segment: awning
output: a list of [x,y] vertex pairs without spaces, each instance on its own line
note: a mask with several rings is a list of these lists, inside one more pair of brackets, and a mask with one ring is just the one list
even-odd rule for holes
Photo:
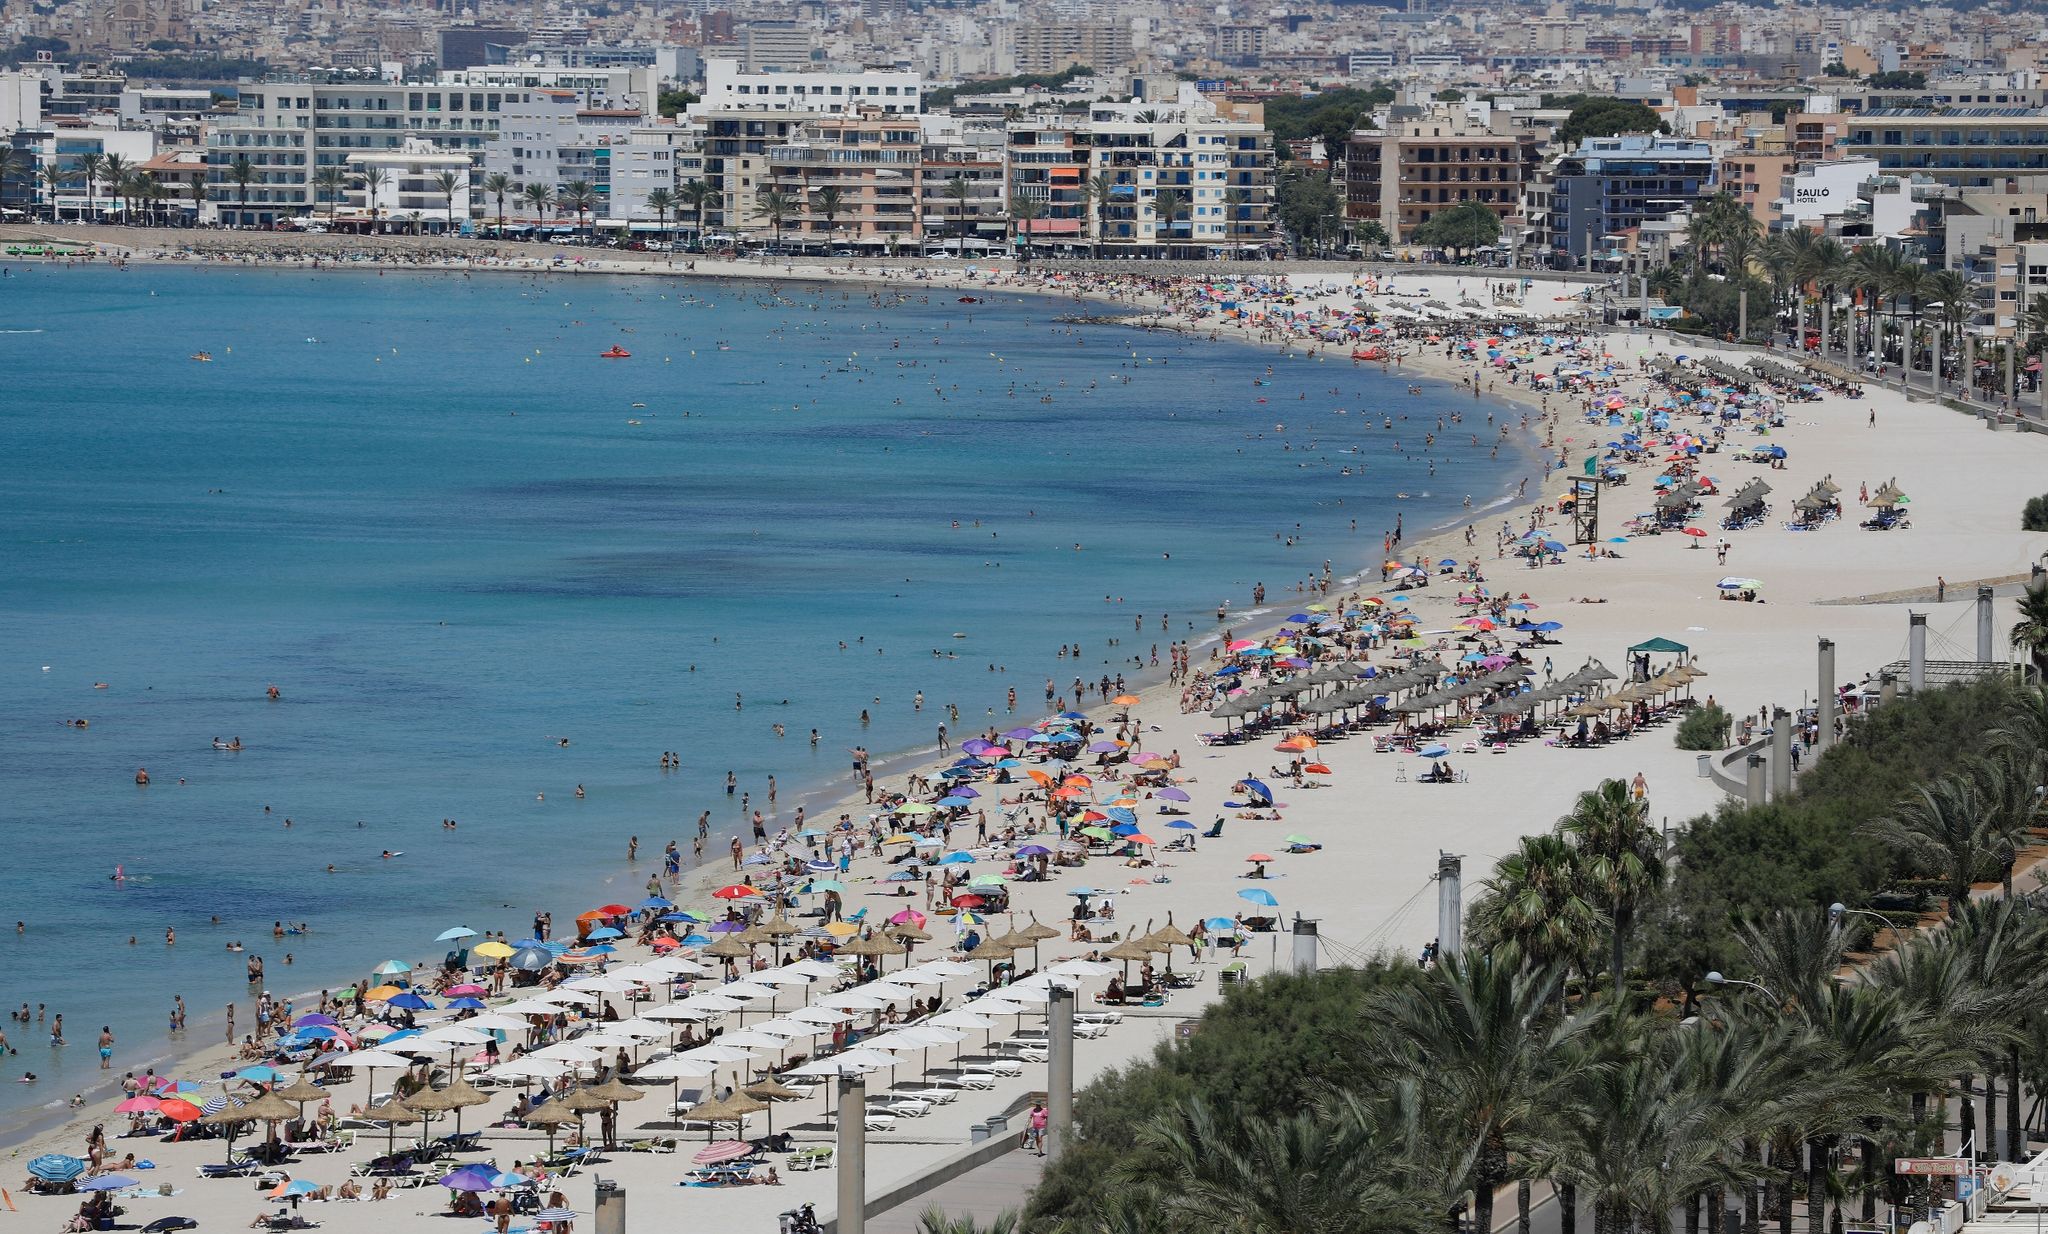
[[1688,646],[1667,638],[1657,637],[1627,648],[1630,653],[1686,653],[1690,651]]

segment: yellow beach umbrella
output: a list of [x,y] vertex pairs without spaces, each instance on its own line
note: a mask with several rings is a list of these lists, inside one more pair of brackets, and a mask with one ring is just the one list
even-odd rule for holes
[[515,949],[503,942],[493,940],[478,945],[471,949],[474,955],[492,959],[507,958],[515,954]]
[[382,985],[365,992],[363,999],[367,1002],[377,1002],[386,1001],[399,995],[405,991],[400,987],[389,985]]

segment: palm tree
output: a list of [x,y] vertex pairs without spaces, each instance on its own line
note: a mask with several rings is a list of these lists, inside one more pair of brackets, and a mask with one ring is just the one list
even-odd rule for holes
[[379,214],[378,195],[391,181],[390,172],[381,166],[366,165],[357,175],[365,196],[365,204],[369,213],[372,234],[379,231]]
[[1918,788],[1888,817],[1867,822],[1861,830],[1927,870],[1938,872],[1945,878],[1949,913],[1953,917],[1967,900],[1972,882],[1997,857],[1987,833],[1988,810],[1976,783],[1962,775],[1952,774]]
[[21,175],[27,166],[27,155],[10,144],[0,143],[0,204],[6,200],[6,189],[9,181]]
[[1159,189],[1153,199],[1152,207],[1156,223],[1162,221],[1165,229],[1165,242],[1170,246],[1172,242],[1174,225],[1180,212],[1187,204],[1187,196],[1176,189]]
[[1145,1178],[1163,1174],[1165,1180],[1141,1200],[1163,1218],[1165,1229],[1229,1231],[1233,1234],[1355,1234],[1365,1213],[1375,1214],[1369,1226],[1378,1234],[1429,1234],[1443,1226],[1433,1211],[1447,1207],[1418,1188],[1381,1110],[1346,1094],[1333,1097],[1320,1108],[1271,1120],[1220,1117],[1198,1098],[1147,1125],[1139,1137]]
[[116,223],[125,222],[125,203],[123,188],[131,171],[130,163],[121,155],[109,153],[102,156],[100,164],[101,172],[110,189],[110,193],[116,200]]
[[2025,340],[2025,347],[2029,353],[2039,355],[2048,350],[2048,292],[2038,293],[2023,307],[2018,323]]
[[556,197],[557,211],[570,211],[575,215],[579,230],[583,225],[584,216],[593,210],[596,203],[596,194],[589,182],[580,179],[567,182]]
[[756,194],[755,216],[769,219],[773,230],[775,246],[779,251],[782,245],[782,231],[785,218],[796,209],[797,203],[789,194],[770,188]]
[[229,177],[237,184],[238,196],[237,206],[238,222],[248,211],[250,186],[256,178],[256,169],[251,159],[245,154],[237,154],[229,165]]
[[814,212],[824,216],[826,223],[826,245],[829,252],[836,229],[836,218],[845,208],[844,196],[841,189],[836,186],[828,186],[814,191],[811,198],[811,207]]
[[163,191],[153,173],[144,171],[130,178],[131,194],[143,204],[146,225],[154,226],[157,221],[157,207],[163,196]]
[[1611,925],[1610,976],[1617,992],[1622,979],[1629,931],[1640,908],[1664,883],[1663,837],[1650,822],[1647,800],[1634,800],[1623,780],[1607,780],[1593,790],[1581,794],[1571,813],[1559,821],[1558,830],[1576,843],[1591,898],[1600,904]]
[[412,236],[417,237],[423,233],[424,215],[420,210],[407,211],[406,219],[410,226]]
[[525,186],[521,193],[522,200],[534,209],[537,219],[544,221],[547,213],[554,201],[554,193],[550,187],[539,183],[532,183]]
[[1366,1021],[1375,1025],[1376,1040],[1368,1045],[1381,1051],[1389,1074],[1416,1086],[1421,1106],[1442,1124],[1443,1146],[1453,1166],[1455,1190],[1471,1190],[1473,1229],[1491,1232],[1494,1191],[1509,1177],[1510,1153],[1540,1116],[1563,1077],[1564,1048],[1584,1026],[1584,1020],[1555,1017],[1559,978],[1554,970],[1525,969],[1513,958],[1467,952],[1442,956],[1437,966],[1411,983],[1388,990],[1369,1004]]
[[1899,305],[1903,301],[1909,305],[1909,324],[1902,341],[1902,366],[1910,377],[1914,341],[1921,311],[1927,270],[1922,263],[1902,260],[1884,290],[1891,301],[1895,323]]
[[1082,189],[1085,198],[1091,205],[1096,222],[1098,243],[1107,237],[1107,212],[1113,196],[1115,184],[1107,172],[1098,172],[1083,184]]
[[698,238],[701,242],[706,207],[718,198],[718,191],[702,179],[694,179],[683,186],[679,194],[679,201],[689,208],[695,221]]
[[76,165],[83,182],[87,198],[87,221],[96,221],[95,187],[104,170],[104,157],[98,153],[87,153],[78,157]]
[[1578,850],[1558,834],[1525,835],[1517,849],[1499,860],[1470,911],[1471,947],[1511,946],[1528,962],[1538,968],[1554,967],[1564,973],[1587,968],[1587,958],[1595,954],[1610,923],[1588,896]]
[[452,234],[455,230],[453,219],[453,199],[457,189],[463,186],[464,178],[453,171],[442,171],[435,176],[435,187],[444,195],[445,211],[444,234]]
[[200,220],[207,197],[207,187],[203,176],[199,176],[188,182],[187,186],[193,209],[193,224],[196,226]]
[[2038,791],[2037,762],[2008,757],[1974,760],[1966,765],[1966,773],[1974,780],[1985,811],[1983,839],[1993,851],[2001,870],[2002,895],[2009,900],[2013,897],[2013,875],[2019,850],[2029,844],[2033,832],[2043,821],[2044,803]]
[[1242,188],[1230,187],[1224,193],[1222,199],[1226,214],[1226,240],[1234,245],[1241,232],[1241,218],[1244,207],[1249,203],[1250,197]]
[[1043,204],[1026,194],[1020,193],[1012,197],[1009,204],[1009,211],[1013,228],[1021,224],[1023,244],[1020,253],[1021,261],[1028,263],[1031,255],[1031,223],[1043,213]]
[[498,221],[497,234],[501,240],[504,235],[506,210],[505,203],[507,195],[515,189],[515,183],[507,173],[495,172],[486,176],[481,183],[481,190],[495,200]]
[[[1942,332],[1943,352],[1950,345],[1960,346],[1958,341],[1975,313],[1974,291],[1968,278],[1958,270],[1943,268],[1927,275],[1921,290],[1929,308],[1937,311],[1937,318]],[[1932,360],[1933,372],[1940,374],[1943,356],[1937,353]]]
[[50,218],[52,222],[57,221],[59,204],[58,196],[70,179],[68,172],[53,159],[40,170],[39,177],[43,182],[47,194],[50,210]]
[[[1823,294],[1823,327],[1832,327],[1834,300],[1842,288],[1853,285],[1853,258],[1835,237],[1823,237],[1814,244],[1813,261],[1816,278]],[[1832,345],[1828,330],[1824,328],[1821,343],[1821,354],[1825,357]]]
[[2030,584],[2019,598],[2020,619],[2009,631],[2009,642],[2012,647],[2027,654],[2033,665],[2037,682],[2048,682],[2048,582]]
[[667,221],[669,213],[676,207],[676,197],[669,189],[658,188],[649,192],[645,199],[646,206],[657,213],[658,225],[665,241],[669,240]]
[[[1770,288],[1773,323],[1796,285],[1795,263],[1796,257],[1788,233],[1779,233],[1766,238],[1758,248],[1756,263]],[[1776,335],[1775,323],[1766,337]],[[1807,235],[1802,229],[1796,234]]]
[[324,200],[327,206],[327,217],[331,226],[336,205],[343,196],[347,187],[347,172],[337,164],[318,168],[311,179],[318,200]]
[[1886,288],[1891,285],[1900,263],[1896,254],[1881,245],[1873,243],[1856,248],[1854,258],[1855,284],[1865,297],[1871,352],[1882,363],[1883,349],[1879,336],[1879,302]]
[[971,186],[965,176],[960,173],[956,173],[947,180],[941,194],[953,203],[954,232],[956,240],[964,240],[964,234],[962,218],[965,204],[971,193]]
[[1003,1211],[987,1224],[978,1223],[972,1216],[952,1218],[934,1204],[925,1210],[919,1217],[918,1234],[1016,1234],[1020,1230],[1018,1213],[1010,1210]]

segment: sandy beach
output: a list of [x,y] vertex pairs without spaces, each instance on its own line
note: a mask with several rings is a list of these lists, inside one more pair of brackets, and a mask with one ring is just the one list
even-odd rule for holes
[[[1569,551],[1537,567],[1497,548],[1496,533],[1521,536],[1539,504],[1556,501],[1565,471],[1531,482],[1525,503],[1475,513],[1472,543],[1461,526],[1400,544],[1401,560],[1476,562],[1493,597],[1527,597],[1529,616],[1560,623],[1556,644],[1531,651],[1561,676],[1591,659],[1624,672],[1628,646],[1659,635],[1684,644],[1705,675],[1694,688],[1737,714],[1813,701],[1815,638],[1834,639],[1842,682],[1904,657],[1907,609],[1928,612],[1933,657],[1972,657],[1974,585],[2022,578],[2048,547],[2048,536],[2018,531],[2020,505],[2040,488],[2046,444],[2035,435],[1998,431],[1939,405],[1872,388],[1859,400],[1835,394],[1782,405],[1784,424],[1758,436],[1739,426],[1696,466],[1724,494],[1757,477],[1774,485],[1771,515],[1752,529],[1720,531],[1721,497],[1705,499],[1702,536],[1627,534],[1621,522],[1649,509],[1657,467],[1645,463],[1606,496],[1603,535],[1629,536],[1597,559]],[[1429,760],[1376,748],[1366,733],[1314,747],[1319,788],[1296,788],[1273,773],[1295,755],[1273,749],[1281,730],[1239,746],[1204,743],[1227,726],[1201,710],[1182,712],[1180,683],[1146,686],[1137,705],[1084,707],[1106,729],[1128,714],[1134,745],[1179,761],[1165,778],[1188,796],[1184,816],[1161,815],[1157,799],[1140,797],[1139,824],[1160,840],[1194,833],[1164,824],[1226,818],[1223,834],[1138,868],[1106,856],[1009,889],[1012,911],[983,927],[997,935],[1030,920],[1064,925],[1078,884],[1112,891],[1114,919],[1090,928],[1118,934],[1251,911],[1240,890],[1270,892],[1279,917],[1317,920],[1328,965],[1383,948],[1412,955],[1435,937],[1434,873],[1440,850],[1463,855],[1468,894],[1522,835],[1544,829],[1598,779],[1644,777],[1654,815],[1673,827],[1713,806],[1720,795],[1663,726],[1586,750],[1534,740],[1465,754],[1469,730],[1445,737],[1462,783],[1419,783]],[[1572,469],[1620,430],[1582,418],[1587,399],[1642,407],[1648,400],[1637,362],[1682,351],[1741,365],[1747,359],[1620,332],[1599,338],[1623,380],[1594,394],[1539,394],[1426,341],[1461,333],[1442,323],[1418,321],[1398,327],[1402,371],[1459,382],[1483,374],[1462,432],[1529,431]],[[776,1213],[806,1200],[831,1209],[834,1171],[781,1172],[781,1185],[674,1189],[706,1138],[695,1130],[677,1154],[621,1152],[559,1183],[571,1207],[588,1216],[598,1176],[631,1192],[629,1227],[651,1230],[676,1218],[772,1230]],[[1348,347],[1314,343],[1272,321],[1166,312],[1179,299],[1112,279],[1055,284],[1035,275],[961,268],[922,280],[936,286],[1076,295],[1158,315],[1152,325],[1274,343],[1279,364],[1351,364]],[[221,1158],[222,1144],[112,1139],[110,1151],[154,1160],[121,1222],[132,1227],[176,1213],[210,1228],[241,1228],[265,1205],[250,1180],[199,1179],[195,1167]],[[869,1186],[876,1191],[970,1140],[970,1126],[1044,1086],[1043,1063],[1025,1061],[1019,1071],[870,1135]],[[1329,595],[1274,591],[1230,636],[1257,640],[1307,605],[1376,597],[1411,608],[1424,641],[1449,649],[1467,611],[1447,578],[1396,602],[1375,561],[1336,562]],[[1149,1051],[1217,994],[1226,953],[1204,953],[1195,985],[1079,1044],[1081,1080]],[[90,1126],[126,1127],[110,1096],[93,1100],[62,1127],[10,1149],[7,1186],[21,1215],[56,1226],[77,1209],[78,1197],[26,1196],[19,1187],[25,1162],[43,1153],[81,1154]],[[302,1215],[335,1228],[445,1229],[448,1191],[432,1184],[373,1203],[305,1203]],[[547,1143],[538,1130],[494,1127],[517,1090],[500,1090],[489,1105],[464,1112],[465,1128],[488,1128],[474,1161],[531,1160]],[[924,897],[899,898],[881,877],[894,867],[862,851],[846,875],[845,909],[880,921]],[[1490,298],[1485,275],[1416,270],[1395,276],[1395,287],[1449,302]],[[1893,481],[1910,496],[1911,529],[1862,530],[1858,490]],[[1787,530],[1792,499],[1827,476],[1843,489],[1844,516],[1812,530]],[[353,1149],[288,1165],[291,1178],[338,1185],[353,1164],[383,1151],[384,1133],[363,1133]],[[1293,309],[1348,309],[1358,289],[1347,275],[1301,275],[1292,279]],[[667,1081],[621,1111],[622,1138],[666,1136]],[[805,1142],[829,1142],[822,1094],[776,1108],[774,1124]],[[224,1044],[180,1062],[172,1074],[214,1096],[236,1062]],[[734,875],[715,861],[665,893],[686,908],[722,909],[710,893]],[[698,265],[697,277],[873,278],[872,272]],[[1250,777],[1274,786],[1278,819],[1239,818],[1233,786]],[[1288,959],[1286,938],[1255,933],[1241,957],[1254,975]],[[337,1113],[389,1086],[390,1073],[331,1085]],[[955,829],[948,850],[978,853],[974,873],[1003,868],[966,821]],[[562,887],[554,918],[564,924],[598,903],[599,888]],[[849,780],[849,797],[810,816],[827,821],[846,811],[863,830],[875,810]],[[1761,603],[1729,602],[1715,583],[1727,575],[1761,580]],[[916,991],[956,1009],[977,980],[965,975]],[[1043,945],[1041,963],[1083,956],[1102,944],[1067,941],[1064,929]],[[955,934],[937,919],[912,962],[939,958]],[[1526,309],[1567,309],[1561,288],[1539,282]],[[659,864],[657,839],[618,887],[637,887]],[[1781,468],[1736,457],[1760,441],[1785,449]],[[901,1088],[921,1088],[919,1054],[905,1054],[895,1074]],[[786,1013],[832,983],[784,991],[772,1009]],[[1043,719],[1036,697],[1022,698],[1003,728]],[[1193,652],[1196,677],[1223,665],[1218,645]],[[951,754],[881,779],[898,790],[911,769],[933,777]],[[647,961],[652,953],[621,940],[611,966]],[[991,831],[1002,826],[996,799],[1014,790],[983,785]],[[1272,853],[1263,882],[1243,879],[1252,852]],[[526,934],[523,920],[476,919],[473,926]],[[973,1057],[993,1030],[969,1031],[958,1047]],[[143,233],[135,257],[181,237]],[[1109,978],[1082,978],[1084,1011]],[[1391,648],[1372,648],[1367,660],[1396,666]],[[2000,655],[2012,601],[1999,600]],[[1320,847],[1289,853],[1290,834]],[[1043,824],[1042,802],[1020,816]],[[1258,279],[1279,271],[1225,271]]]

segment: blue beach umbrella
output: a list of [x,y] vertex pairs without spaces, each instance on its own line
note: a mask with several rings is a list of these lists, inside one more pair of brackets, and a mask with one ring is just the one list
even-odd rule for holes
[[113,1174],[95,1177],[77,1185],[77,1191],[84,1192],[111,1191],[137,1185],[136,1180],[123,1175]]
[[1208,918],[1204,924],[1211,929],[1229,929],[1234,927],[1236,923],[1233,918],[1224,916]]
[[473,997],[461,997],[450,1001],[446,1005],[447,1009],[464,1010],[483,1010],[487,1008],[487,1004],[480,1000]]
[[601,941],[623,937],[623,933],[618,929],[611,927],[599,927],[590,931],[586,936],[590,940]]
[[389,999],[387,1005],[391,1007],[413,1010],[431,1010],[434,1006],[431,1002],[415,993],[406,992]]
[[477,932],[465,926],[457,926],[444,931],[437,936],[436,941],[453,941],[476,936]]
[[1431,744],[1424,747],[1418,752],[1422,757],[1432,759],[1446,756],[1449,752],[1447,747],[1441,744]]
[[672,901],[659,897],[651,897],[641,903],[638,907],[644,910],[663,910],[675,907]]
[[1169,828],[1173,829],[1196,830],[1196,824],[1183,819],[1178,819],[1169,822],[1165,825]]
[[1248,888],[1238,891],[1238,896],[1251,902],[1266,907],[1277,907],[1277,899],[1269,892],[1260,888]]

